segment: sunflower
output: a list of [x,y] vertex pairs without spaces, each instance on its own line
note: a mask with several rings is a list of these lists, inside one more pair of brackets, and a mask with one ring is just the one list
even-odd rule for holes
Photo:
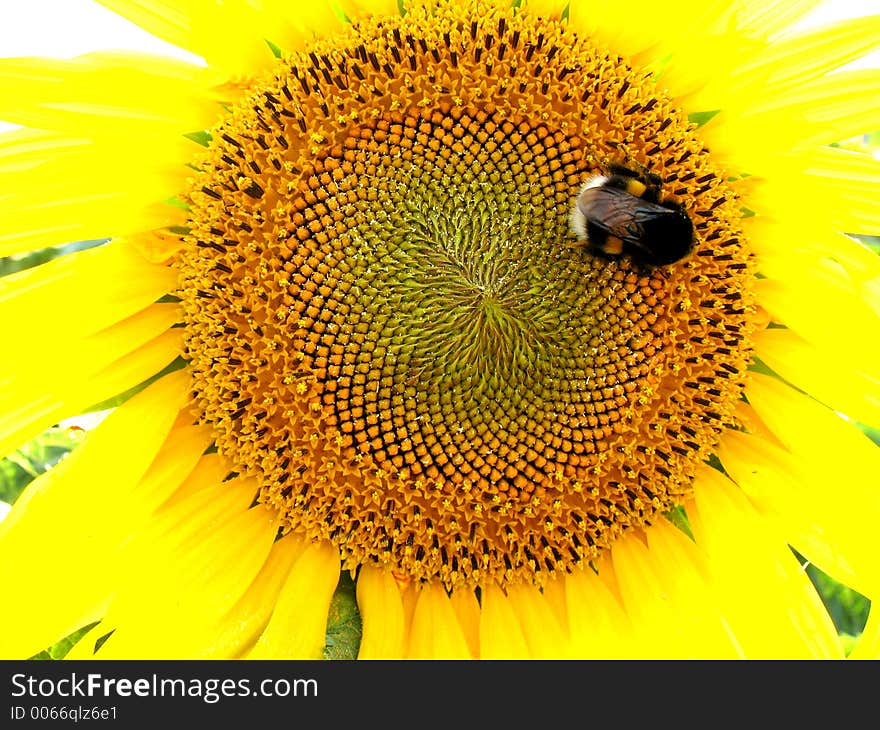
[[[70,656],[120,658],[320,658],[338,585],[354,585],[361,628],[358,657],[844,657],[835,627],[802,566],[805,560],[870,599],[876,594],[880,454],[855,423],[880,424],[880,262],[850,235],[880,232],[880,164],[856,144],[838,144],[880,126],[876,70],[840,70],[879,44],[880,16],[794,31],[814,0],[689,2],[670,10],[658,2],[439,0],[287,3],[282,0],[100,0],[103,5],[206,63],[116,51],[63,60],[6,58],[0,65],[0,117],[21,127],[0,136],[2,256],[80,240],[107,241],[0,279],[6,341],[28,343],[3,357],[3,454],[60,421],[125,393],[124,401],[64,460],[30,484],[0,527],[0,582],[4,586],[2,656],[24,658],[88,626]],[[653,268],[576,240],[569,219],[584,183],[621,166],[659,185],[693,223],[693,250],[681,260]],[[880,647],[874,612],[852,656],[874,656]],[[48,329],[52,341],[33,341],[27,333]]]

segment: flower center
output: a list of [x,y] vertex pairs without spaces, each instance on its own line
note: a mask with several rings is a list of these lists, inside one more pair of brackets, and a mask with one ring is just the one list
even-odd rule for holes
[[[285,59],[219,126],[192,192],[191,233],[179,263],[187,345],[200,418],[214,426],[217,448],[259,483],[259,500],[278,509],[286,528],[337,544],[348,567],[384,563],[410,579],[474,585],[488,580],[541,582],[544,576],[590,560],[627,528],[643,525],[687,495],[696,465],[707,458],[738,401],[749,353],[751,272],[734,197],[687,122],[646,76],[555,22],[522,11],[442,4],[351,27],[347,34]],[[573,243],[569,215],[581,185],[610,164],[638,165],[658,174],[695,223],[696,250],[686,261],[645,272],[626,257],[608,261]]]

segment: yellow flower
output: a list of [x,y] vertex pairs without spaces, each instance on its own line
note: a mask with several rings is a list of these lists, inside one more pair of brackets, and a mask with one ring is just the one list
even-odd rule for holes
[[[148,381],[57,466],[31,484],[0,527],[2,609],[0,655],[23,658],[98,620],[70,656],[141,657],[319,657],[341,570],[354,576],[363,629],[360,657],[843,657],[841,640],[793,550],[870,599],[877,594],[878,451],[850,420],[880,424],[878,257],[846,234],[879,232],[880,166],[868,153],[832,145],[880,125],[877,70],[836,71],[878,45],[880,18],[863,18],[796,33],[790,27],[815,4],[812,0],[692,2],[671,12],[657,2],[481,2],[438,0],[290,4],[282,0],[101,0],[157,36],[205,59],[205,66],[123,51],[96,53],[70,60],[7,59],[0,62],[0,117],[23,127],[0,136],[2,256],[77,240],[112,240],[0,280],[6,343],[27,343],[3,358],[3,454],[57,422]],[[657,268],[574,239],[569,219],[583,183],[615,166],[660,176],[662,202],[680,206],[694,226],[694,250],[683,259]],[[876,656],[879,636],[874,613],[854,656]],[[34,342],[28,333],[50,330],[53,340]]]

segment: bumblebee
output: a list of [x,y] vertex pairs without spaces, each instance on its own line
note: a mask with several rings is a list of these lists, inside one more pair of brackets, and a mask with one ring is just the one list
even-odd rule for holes
[[591,252],[609,259],[629,256],[639,267],[648,269],[674,263],[686,257],[694,247],[694,232],[692,222],[681,204],[661,196],[661,179],[650,172],[639,173],[626,167],[612,166],[607,175],[595,175],[581,188],[570,217],[572,230],[582,246],[588,246]]

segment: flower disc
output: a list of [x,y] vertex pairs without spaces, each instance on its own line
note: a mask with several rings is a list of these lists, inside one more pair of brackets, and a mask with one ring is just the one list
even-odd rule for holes
[[[752,275],[733,194],[688,123],[648,77],[559,23],[509,8],[441,6],[411,9],[404,17],[360,23],[344,35],[282,60],[219,127],[191,192],[191,233],[180,265],[187,345],[200,417],[214,426],[217,448],[260,484],[259,500],[280,510],[286,528],[334,541],[349,566],[385,563],[410,580],[439,580],[448,585],[532,581],[591,559],[625,529],[645,524],[687,495],[695,468],[708,457],[740,397],[753,312],[747,283]],[[568,217],[581,185],[611,164],[642,166],[662,177],[664,190],[681,201],[695,225],[697,247],[688,260],[646,273],[626,258],[609,262],[574,244]]]

